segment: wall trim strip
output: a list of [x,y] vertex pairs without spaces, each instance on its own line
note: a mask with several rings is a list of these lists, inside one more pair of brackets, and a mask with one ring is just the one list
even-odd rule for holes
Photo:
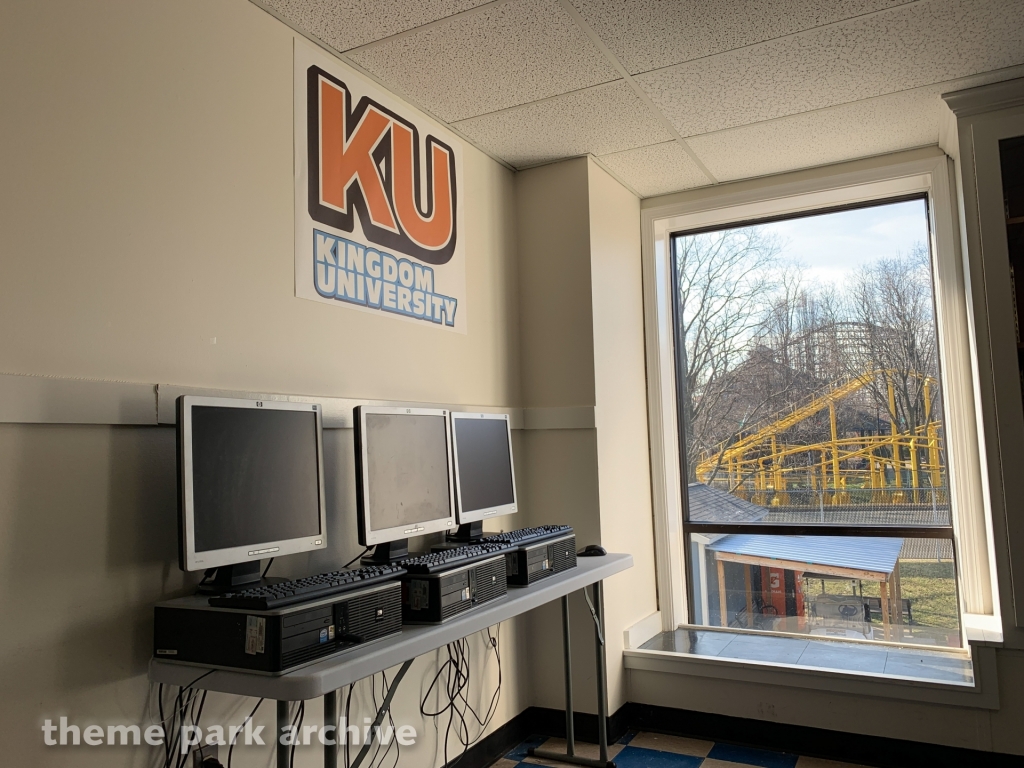
[[0,374],[0,423],[154,425],[157,421],[156,385],[148,384],[24,375]]
[[358,405],[407,405],[413,407],[434,407],[452,410],[510,414],[512,429],[595,429],[595,410],[593,406],[553,408],[531,408],[445,403],[406,402],[263,392],[254,390],[230,390],[163,384],[153,384],[16,374],[0,374],[0,423],[43,424],[139,425],[174,425],[176,420],[175,399],[183,394],[278,401],[319,403],[324,407],[324,428],[352,428],[352,409]]

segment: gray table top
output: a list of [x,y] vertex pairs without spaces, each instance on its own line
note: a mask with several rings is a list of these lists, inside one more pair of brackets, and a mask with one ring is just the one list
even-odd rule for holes
[[[579,558],[577,567],[524,588],[510,588],[507,596],[439,625],[404,626],[401,634],[350,649],[279,676],[271,676],[239,671],[216,670],[203,678],[196,686],[207,690],[284,701],[312,699],[432,651],[632,567],[632,555],[611,553],[602,557]],[[180,686],[189,684],[211,668],[167,661],[154,658],[150,660],[149,677],[154,682]]]

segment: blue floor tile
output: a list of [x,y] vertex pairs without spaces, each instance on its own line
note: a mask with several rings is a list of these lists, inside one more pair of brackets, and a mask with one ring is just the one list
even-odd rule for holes
[[703,758],[635,747],[627,746],[613,759],[618,768],[700,768]]
[[625,735],[616,742],[617,744],[628,745],[633,739],[637,732],[633,731],[627,731]]
[[505,755],[505,758],[514,761],[519,762],[525,759],[528,755],[528,749],[538,747],[546,741],[548,737],[544,736],[531,736]]
[[759,749],[723,744],[716,744],[709,753],[707,757],[719,760],[755,766],[762,768],[795,768],[798,759],[798,755],[789,754]]

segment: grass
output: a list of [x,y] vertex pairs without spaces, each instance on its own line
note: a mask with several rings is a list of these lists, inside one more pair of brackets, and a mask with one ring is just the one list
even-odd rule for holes
[[[910,601],[914,626],[954,630],[959,629],[958,610],[955,576],[953,563],[949,561],[901,561],[900,568],[902,597]],[[851,582],[846,580],[825,580],[827,594],[853,594]],[[873,597],[880,597],[879,583],[864,581],[863,586],[863,595]],[[807,587],[812,593],[820,590],[820,582],[811,579]],[[881,625],[881,619],[873,615],[873,624]]]

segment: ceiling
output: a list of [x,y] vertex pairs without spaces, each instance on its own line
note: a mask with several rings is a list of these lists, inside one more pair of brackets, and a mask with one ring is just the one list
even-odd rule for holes
[[588,153],[641,197],[935,144],[945,115],[943,92],[1024,76],[1024,0],[564,0],[254,0],[293,27],[323,44],[391,90],[440,120],[483,151],[517,169]]

